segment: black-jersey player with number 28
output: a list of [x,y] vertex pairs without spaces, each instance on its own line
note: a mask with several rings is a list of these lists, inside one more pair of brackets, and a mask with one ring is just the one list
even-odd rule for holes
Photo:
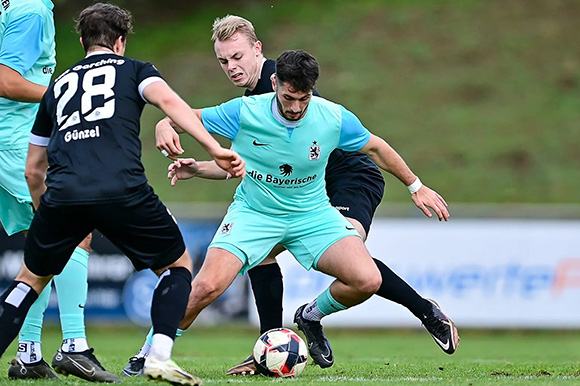
[[50,85],[42,101],[31,135],[25,175],[37,208],[25,244],[24,263],[15,280],[0,297],[0,357],[16,336],[28,309],[53,276],[60,273],[77,245],[93,230],[97,229],[123,251],[138,270],[150,268],[160,277],[154,292],[151,315],[155,332],[151,352],[145,364],[144,372],[149,378],[187,385],[202,385],[201,380],[179,368],[170,358],[178,322],[183,318],[191,287],[191,260],[176,222],[148,184],[141,161],[140,116],[146,103],[151,103],[186,127],[186,131],[195,138],[222,167],[235,177],[244,175],[244,161],[234,152],[223,148],[207,132],[190,108],[166,83],[152,64],[124,57],[127,36],[132,30],[131,18],[128,12],[114,5],[98,3],[83,10],[78,18],[77,29],[87,56],[67,70]]

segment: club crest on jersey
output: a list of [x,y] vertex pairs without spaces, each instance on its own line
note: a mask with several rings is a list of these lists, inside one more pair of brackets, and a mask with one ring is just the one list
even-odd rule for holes
[[318,145],[316,141],[313,141],[313,144],[309,146],[309,160],[311,161],[315,160],[319,160],[320,158],[321,151],[321,147]]
[[230,233],[234,224],[233,222],[229,222],[231,223],[227,223],[223,224],[220,230],[220,234],[223,235],[231,234]]

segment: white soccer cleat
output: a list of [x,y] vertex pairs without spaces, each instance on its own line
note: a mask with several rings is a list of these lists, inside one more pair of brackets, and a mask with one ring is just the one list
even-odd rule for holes
[[183,370],[171,359],[165,360],[160,360],[152,356],[148,356],[145,361],[144,368],[144,375],[151,380],[164,381],[174,385],[179,385],[202,386],[204,381]]

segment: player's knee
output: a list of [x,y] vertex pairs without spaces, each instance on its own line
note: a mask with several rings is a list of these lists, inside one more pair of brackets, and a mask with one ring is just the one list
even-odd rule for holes
[[358,283],[358,290],[363,293],[370,295],[375,294],[379,289],[382,283],[382,279],[379,272],[378,273],[378,269],[376,273],[368,274],[364,275]]
[[193,280],[192,285],[190,299],[188,307],[203,304],[204,306],[210,303],[218,297],[223,292],[222,287],[216,280],[210,277],[201,278],[198,276]]

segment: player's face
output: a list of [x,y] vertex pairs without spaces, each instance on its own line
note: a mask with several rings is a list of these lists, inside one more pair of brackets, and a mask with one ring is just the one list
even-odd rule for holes
[[275,77],[272,78],[273,87],[276,91],[276,98],[279,111],[284,118],[290,121],[295,121],[300,119],[305,115],[310,101],[313,94],[312,90],[307,92],[294,90],[288,83],[277,84]]
[[234,84],[239,87],[244,87],[253,90],[257,84],[262,61],[261,42],[251,43],[246,36],[237,32],[231,37],[223,41],[217,40],[214,44],[214,49],[218,60],[225,73]]

